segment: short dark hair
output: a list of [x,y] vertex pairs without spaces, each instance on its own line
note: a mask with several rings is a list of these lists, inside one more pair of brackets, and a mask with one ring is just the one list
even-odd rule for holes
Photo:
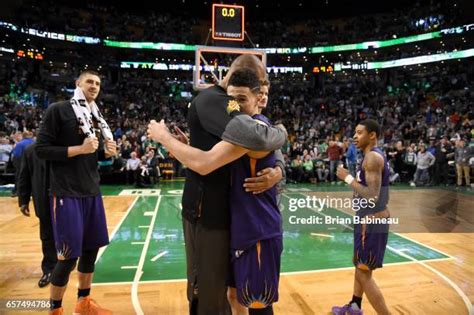
[[100,74],[98,72],[91,70],[85,70],[81,72],[78,78],[80,78],[85,75],[87,74],[92,75],[98,76],[100,79]]
[[242,69],[235,70],[229,79],[228,86],[243,87],[247,87],[251,90],[257,90],[257,88],[259,92],[260,86],[260,82],[259,78],[256,73],[256,72],[251,69],[247,68],[240,68]]
[[372,119],[367,119],[360,122],[359,125],[365,126],[366,129],[368,133],[375,132],[377,138],[379,138],[381,133],[381,128],[377,121],[376,121]]

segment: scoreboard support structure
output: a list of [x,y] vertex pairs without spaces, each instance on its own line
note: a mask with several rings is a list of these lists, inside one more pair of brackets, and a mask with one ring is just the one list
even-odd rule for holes
[[195,64],[193,76],[193,86],[195,90],[202,90],[220,82],[229,68],[232,61],[238,56],[244,54],[254,55],[262,60],[263,63],[266,67],[267,59],[266,51],[259,49],[252,49],[208,46],[197,46],[195,53]]

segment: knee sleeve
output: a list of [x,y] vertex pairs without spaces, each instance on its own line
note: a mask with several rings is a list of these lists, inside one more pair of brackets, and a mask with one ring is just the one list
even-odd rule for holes
[[94,271],[95,265],[95,261],[97,257],[98,251],[98,249],[94,249],[92,250],[84,250],[79,260],[78,269],[79,272],[84,273],[93,273]]
[[69,276],[70,274],[75,267],[76,266],[77,258],[74,259],[64,260],[59,260],[56,264],[53,270],[51,278],[51,283],[55,286],[62,287],[68,284]]
[[249,308],[249,315],[273,315],[273,309],[271,305],[267,307],[262,309],[255,309]]

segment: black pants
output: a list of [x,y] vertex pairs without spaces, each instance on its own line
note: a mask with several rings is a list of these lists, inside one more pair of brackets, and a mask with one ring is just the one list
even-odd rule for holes
[[44,214],[38,215],[39,221],[40,237],[42,245],[43,258],[41,264],[42,270],[44,274],[52,272],[57,261],[57,257],[56,252],[52,224],[50,215]]
[[19,175],[20,171],[21,163],[21,158],[19,157],[13,157],[12,160],[12,164],[14,168],[14,187],[12,191],[12,193],[17,193]]
[[297,182],[302,182],[303,176],[304,176],[304,172],[302,168],[300,167],[292,167],[292,173],[293,177],[292,179]]
[[127,184],[133,184],[133,185],[137,184],[137,182],[139,174],[139,170],[127,170]]
[[198,222],[192,223],[183,218],[183,227],[185,243],[187,270],[187,296],[189,303],[190,315],[231,315],[231,309],[227,297],[227,286],[230,268],[230,234],[229,230],[224,230],[208,229]]
[[435,185],[442,184],[447,184],[449,183],[448,174],[448,164],[443,162],[441,163],[435,163],[434,179],[434,183]]

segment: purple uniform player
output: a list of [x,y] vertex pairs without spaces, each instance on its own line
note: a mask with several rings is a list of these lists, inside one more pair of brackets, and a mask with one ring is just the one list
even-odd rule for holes
[[77,258],[82,256],[83,250],[93,250],[109,244],[105,212],[101,194],[95,196],[79,198],[60,196],[52,196],[52,213],[53,227],[58,260],[68,260]]
[[[388,239],[389,224],[377,223],[379,224],[354,224],[354,251],[353,262],[356,267],[361,269],[372,270],[383,267],[383,260]],[[388,162],[383,152],[378,147],[373,147],[370,152],[375,152],[381,156],[384,161],[384,167],[382,173],[382,179],[379,196],[374,204],[368,204],[357,211],[356,216],[359,218],[371,217],[376,216],[377,213],[385,210],[387,206],[389,198],[389,175],[390,177]],[[367,186],[365,170],[362,166],[364,161],[362,160],[357,171],[357,182],[364,186]],[[355,192],[354,199],[362,199]],[[364,204],[360,202],[358,204]]]
[[[111,314],[111,312],[98,306],[90,297],[90,293],[95,263],[99,248],[109,243],[105,212],[99,186],[98,159],[116,155],[116,146],[110,129],[100,113],[95,100],[100,90],[101,79],[97,73],[90,71],[84,71],[77,80],[73,98],[69,101],[55,103],[49,106],[44,116],[35,149],[38,157],[49,161],[50,173],[51,216],[58,261],[52,273],[51,282],[51,314],[60,314],[64,312],[62,302],[71,271],[78,265],[78,299],[74,310],[74,314],[83,314],[88,310],[97,314]],[[104,144],[104,149],[99,148],[100,143]]]
[[387,208],[389,197],[389,167],[386,158],[383,153],[377,146],[377,140],[380,133],[380,126],[375,120],[367,119],[357,124],[354,136],[354,143],[363,152],[364,156],[358,171],[357,180],[342,166],[338,167],[337,176],[348,184],[354,191],[353,207],[357,212],[354,218],[354,255],[353,260],[355,267],[353,295],[349,303],[341,307],[337,306],[333,307],[332,313],[338,315],[350,314],[355,315],[363,314],[361,307],[362,297],[364,293],[378,314],[389,314],[384,298],[372,275],[373,270],[382,267],[389,230],[388,221],[390,214]]
[[[248,310],[248,315],[261,314],[273,314],[272,303],[278,299],[278,285],[280,258],[282,249],[281,234],[281,220],[276,202],[276,192],[275,188],[261,186],[256,190],[257,186],[248,185],[252,175],[261,176],[270,170],[273,165],[281,166],[283,159],[281,152],[277,150],[270,154],[276,148],[248,149],[255,147],[256,143],[252,134],[273,129],[263,115],[259,117],[266,122],[252,119],[258,112],[258,101],[260,97],[260,80],[254,71],[248,68],[242,68],[234,71],[228,81],[227,93],[235,99],[228,101],[227,111],[233,116],[241,110],[248,115],[239,115],[235,117],[242,118],[248,117],[255,125],[251,130],[241,127],[231,136],[226,136],[224,141],[217,142],[209,151],[205,151],[185,145],[174,138],[167,129],[163,120],[159,123],[152,121],[149,126],[148,132],[150,137],[156,141],[161,143],[180,161],[194,171],[202,175],[207,175],[220,167],[238,159],[248,153],[249,157],[243,158],[230,167],[229,182],[234,187],[229,187],[229,191],[221,194],[232,195],[239,185],[239,194],[245,194],[244,200],[238,196],[229,199],[232,233],[230,248],[234,248],[233,253],[239,253],[239,259],[234,259],[234,267],[240,270],[236,275],[237,285],[247,285],[252,291],[241,292],[240,297],[241,303],[238,303],[236,290],[232,288],[228,292],[234,314],[247,314],[247,309],[243,305],[253,307]],[[233,209],[236,205],[245,206],[248,217],[234,217]],[[254,220],[253,225],[245,224],[245,220]],[[239,231],[238,225],[250,229],[243,231]],[[236,136],[250,141],[235,141]],[[218,240],[212,246],[216,246],[222,240]],[[283,126],[276,126],[281,128],[287,137]],[[234,172],[234,167],[238,168],[239,172]],[[246,233],[245,238],[238,238]]]
[[[282,221],[277,202],[277,189],[274,187],[260,194],[253,194],[246,192],[242,184],[247,177],[254,176],[258,171],[275,164],[275,154],[271,153],[264,157],[259,159],[252,158],[247,155],[232,163],[231,173],[232,179],[230,199],[231,203],[231,245],[233,280],[231,286],[236,288],[239,303],[249,308],[265,308],[270,306],[278,300],[278,289],[280,269],[280,260],[283,247],[282,240]],[[259,114],[252,117],[270,125],[269,120],[264,116]]]

